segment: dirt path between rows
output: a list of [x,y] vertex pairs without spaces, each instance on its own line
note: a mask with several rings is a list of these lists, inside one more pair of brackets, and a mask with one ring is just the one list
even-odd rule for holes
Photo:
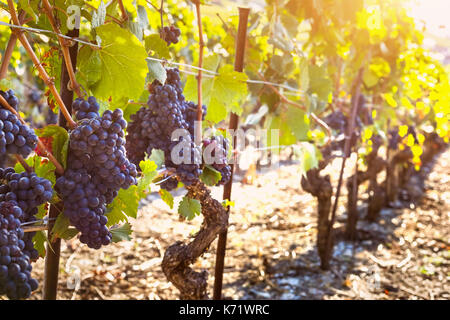
[[[382,210],[378,223],[368,223],[362,219],[358,224],[360,241],[353,243],[343,241],[339,235],[339,229],[345,224],[345,192],[340,202],[336,226],[338,236],[330,271],[321,271],[315,246],[316,228],[316,200],[300,188],[300,176],[297,164],[286,165],[275,171],[259,175],[252,185],[236,182],[233,186],[233,199],[235,203],[230,220],[228,247],[224,280],[224,297],[231,299],[450,299],[450,148],[436,157],[432,171],[425,182],[425,192],[419,207],[403,208],[387,208]],[[164,250],[175,241],[185,239],[197,231],[201,222],[201,217],[189,222],[180,220],[177,213],[154,195],[142,203],[137,220],[131,222],[135,231],[132,241],[114,244],[100,250],[90,250],[75,240],[62,243],[62,250],[59,299],[178,299],[177,290],[165,279],[160,266]],[[215,255],[215,246],[196,263],[195,268],[204,268],[210,272],[209,283],[212,290]],[[40,259],[33,268],[33,275],[42,283],[44,262]],[[33,294],[32,299],[41,299],[42,286]],[[212,195],[221,200],[221,188],[215,188]],[[361,218],[365,216],[364,205],[360,200]],[[337,180],[337,170],[333,166],[329,170]]]

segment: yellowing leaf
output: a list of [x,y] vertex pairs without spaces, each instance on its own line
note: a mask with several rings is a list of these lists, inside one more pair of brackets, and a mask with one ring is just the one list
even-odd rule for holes
[[[247,95],[247,87],[246,82],[247,78],[246,74],[234,71],[232,65],[226,65],[218,70],[219,75],[218,75],[213,78],[205,78],[202,84],[203,104],[207,105],[208,109],[206,119],[216,123],[224,120],[229,112],[231,111],[239,115],[242,113],[242,107],[240,103]],[[184,90],[184,94],[187,100],[191,100],[197,103],[197,82],[195,77],[189,77]]]
[[131,99],[138,99],[144,89],[146,76],[148,70],[146,60],[147,54],[144,47],[134,35],[128,30],[121,28],[115,24],[110,23],[98,27],[96,30],[97,34],[101,39],[101,49],[97,50],[87,47],[83,48],[79,61],[79,77],[84,80],[97,98],[106,100],[111,96],[113,101],[118,100],[123,97],[127,97]]
[[388,105],[392,107],[396,107],[398,106],[397,101],[396,101],[391,93],[385,93],[387,94],[383,94],[383,96],[385,100],[388,104]]
[[408,126],[406,125],[401,125],[399,128],[399,132],[398,132],[400,137],[404,137],[407,134],[408,130]]

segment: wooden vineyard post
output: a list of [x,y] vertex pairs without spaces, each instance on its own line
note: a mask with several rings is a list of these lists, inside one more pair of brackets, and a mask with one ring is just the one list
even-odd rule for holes
[[[45,261],[43,294],[43,299],[48,300],[56,300],[57,298],[58,281],[61,239],[59,238],[52,240],[52,229],[54,225],[52,218],[56,218],[61,212],[63,208],[62,205],[55,205],[51,204],[49,211],[48,238],[51,246],[47,245]],[[70,78],[64,60],[62,63],[60,89],[62,99],[70,114],[74,94],[72,90],[69,90],[68,85],[70,82]],[[75,41],[73,46],[69,48],[70,57],[72,65],[76,66],[78,47],[78,43]],[[59,113],[58,125],[66,129],[68,129],[67,121],[61,111]],[[68,32],[67,36],[74,37],[79,37],[79,29],[75,29]]]
[[[247,33],[248,17],[250,10],[249,8],[239,8],[239,22],[236,43],[236,52],[234,69],[238,72],[242,72],[244,67],[244,63],[245,49]],[[216,257],[215,274],[214,285],[213,300],[219,300],[222,298],[222,288],[223,280],[224,262],[226,250],[227,234],[227,227],[225,231],[219,234]],[[224,186],[223,199],[226,200],[230,200],[232,188],[234,167],[235,160],[231,164],[231,176],[229,182]],[[229,129],[235,131],[238,126],[239,116],[231,112],[230,117]],[[234,159],[236,159],[235,155],[236,141],[236,136],[234,136],[232,141],[233,155]],[[229,215],[230,206],[227,206],[227,212]]]
[[347,216],[346,238],[351,241],[354,241],[356,238],[356,233],[357,227],[356,229],[358,218],[358,210],[357,206],[358,198],[358,190],[359,186],[358,179],[358,153],[356,149],[356,158],[354,171],[354,175],[350,177],[347,183],[348,195],[347,212],[348,218]]
[[[326,243],[326,260],[331,259],[334,241],[333,228],[336,217],[337,205],[338,205],[341,188],[343,180],[343,175],[347,158],[350,156],[351,150],[351,141],[354,133],[355,121],[357,113],[358,107],[358,103],[360,95],[360,86],[361,86],[364,68],[360,68],[356,77],[354,83],[352,90],[351,111],[349,122],[346,129],[346,136],[344,146],[344,155],[341,166],[338,183],[335,195],[334,203],[332,209],[330,221],[328,227]],[[322,269],[329,269],[329,261],[325,261],[325,264],[322,260]]]

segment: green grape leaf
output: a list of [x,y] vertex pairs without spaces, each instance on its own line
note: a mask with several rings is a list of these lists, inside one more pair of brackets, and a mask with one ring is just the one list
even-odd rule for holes
[[64,239],[65,240],[69,240],[75,237],[79,232],[76,228],[74,228],[70,227],[61,234],[60,238]]
[[[96,28],[97,36],[101,38],[101,50],[95,50],[89,47],[84,47],[84,51],[81,50],[79,58],[79,68],[80,78],[84,80],[93,93],[97,98],[106,100],[111,97],[113,101],[125,97],[132,99],[138,99],[144,88],[147,71],[147,66],[145,60],[147,56],[145,49],[136,37],[128,30],[120,28],[117,24],[109,23]],[[92,59],[99,60],[92,55],[97,55],[101,62],[101,68],[98,67],[98,61],[92,62]],[[92,73],[98,74],[92,80]],[[86,81],[91,78],[90,82]]]
[[156,164],[152,161],[146,160],[140,162],[140,166],[142,173],[137,185],[133,185],[126,189],[120,189],[118,195],[111,204],[107,207],[108,227],[122,222],[127,222],[129,217],[136,218],[139,204],[139,200],[146,196],[146,195],[149,190],[150,184],[156,175]]
[[214,186],[220,181],[222,177],[221,173],[209,165],[205,165],[202,173],[200,176],[201,181],[203,181],[206,185],[210,186]]
[[313,144],[309,143],[302,143],[301,150],[301,161],[300,170],[302,175],[305,175],[308,170],[318,167],[319,161],[321,160],[322,156],[319,149]]
[[[135,103],[128,103],[128,101],[123,104],[121,108],[123,110],[124,114],[124,119],[128,122],[132,121],[131,120],[131,115],[135,114],[142,106],[142,105]],[[128,100],[127,98],[126,100]]]
[[146,29],[148,27],[149,23],[147,12],[145,7],[141,5],[138,5],[137,8],[137,20],[139,25],[142,29]]
[[69,143],[69,135],[67,131],[63,128],[57,125],[49,125],[41,129],[35,129],[35,133],[36,133],[38,137],[53,137],[52,144],[52,154],[54,155],[58,162],[62,164],[65,169],[67,166],[67,155]]
[[34,248],[37,250],[40,257],[45,257],[46,252],[45,243],[49,241],[48,240],[47,237],[43,231],[39,231],[33,236],[32,240]]
[[37,22],[39,18],[39,10],[38,6],[40,1],[38,0],[19,0],[19,4],[18,8],[24,10],[28,15],[30,17],[35,21],[33,22]]
[[228,209],[228,207],[233,207],[235,206],[235,202],[233,201],[227,200],[229,199],[224,199],[222,202],[222,206],[226,209]]
[[[54,174],[55,168],[54,164],[47,160],[35,155],[35,156],[28,157],[25,161],[31,168],[33,168],[37,176],[44,178],[48,180],[54,184],[56,180],[55,173]],[[25,172],[25,168],[20,163],[16,163],[14,168],[17,173]]]
[[155,57],[158,58],[170,59],[171,57],[169,49],[167,43],[158,35],[160,34],[152,34],[150,35],[145,37],[144,41],[145,43],[145,48],[148,54],[151,50],[152,52]]
[[172,210],[174,203],[174,199],[171,193],[168,191],[164,189],[160,189],[159,193],[161,197],[161,198]]
[[64,214],[60,213],[58,216],[52,229],[52,242],[57,238],[68,240],[74,237],[78,232],[75,228],[70,228],[70,223],[69,218],[67,218]]
[[138,189],[139,195],[141,198],[145,196],[148,190],[149,192],[150,190],[150,185],[153,180],[157,174],[156,169],[157,171],[157,166],[155,162],[151,160],[144,160],[146,161],[141,161],[139,165],[141,169],[142,173],[140,178],[138,182]]
[[46,215],[48,210],[47,209],[47,204],[45,203],[41,205],[38,208],[38,213],[34,216],[38,219],[43,219],[45,215]]
[[[291,129],[288,125],[286,120],[281,118],[279,115],[275,117],[269,117],[266,121],[265,127],[269,129],[267,133],[267,146],[274,147],[284,145],[289,145],[293,144],[297,141],[296,137],[292,133]],[[275,152],[276,148],[271,150]]]
[[[215,76],[212,78],[205,78],[202,83],[203,103],[208,106],[208,111],[205,119],[217,123],[225,119],[228,113],[231,111],[239,115],[241,114],[243,109],[240,103],[247,95],[247,86],[246,82],[247,78],[246,74],[234,71],[232,65],[225,65],[219,69],[219,75]],[[194,76],[189,76],[184,89],[184,94],[187,100],[191,100],[197,103],[197,81]]]
[[132,232],[131,225],[128,223],[124,223],[121,227],[111,228],[110,231],[112,235],[112,242],[116,243],[122,241],[127,241],[132,240],[130,236]]
[[163,151],[159,149],[152,149],[152,152],[149,158],[149,160],[154,162],[157,166],[157,168],[161,168],[164,164],[165,160],[165,156]]
[[182,216],[189,220],[192,220],[196,215],[200,215],[201,213],[201,204],[198,200],[190,198],[186,196],[184,196],[178,207],[178,213]]
[[0,80],[0,90],[6,91],[13,87],[13,82],[11,80],[7,79],[6,80],[5,78]]
[[144,31],[138,22],[133,22],[135,21],[128,20],[127,22],[127,26],[130,31],[134,34],[139,41],[142,41],[144,33],[143,35],[143,33]]
[[267,105],[265,104],[261,106],[256,113],[249,114],[247,117],[245,121],[245,125],[257,125],[261,120],[269,111],[269,109]]
[[167,76],[166,70],[165,69],[160,62],[147,59],[148,72],[146,80],[149,83],[154,82],[152,81],[157,80],[161,83],[164,84],[166,80]]
[[304,140],[308,140],[309,123],[309,119],[306,113],[302,110],[293,106],[289,105],[286,115],[286,121],[291,130],[292,134],[300,141]]
[[309,93],[316,93],[321,100],[327,101],[328,96],[331,92],[332,88],[332,80],[328,77],[326,68],[323,66],[320,67],[315,65],[310,65],[308,69],[309,71]]
[[309,75],[309,71],[308,60],[305,58],[300,58],[299,67],[300,71],[299,74],[300,88],[301,88],[303,92],[307,92],[309,89],[310,82]]
[[108,204],[106,215],[108,219],[107,226],[111,226],[123,222],[128,222],[128,217],[136,218],[138,209],[139,200],[139,196],[137,190],[137,186],[133,185],[126,189],[120,189],[117,196],[109,206]]
[[102,76],[102,61],[99,52],[88,47],[84,47],[79,50],[78,59],[79,62],[78,71],[76,74],[78,81],[85,83],[88,87],[92,87],[98,82],[99,82]]

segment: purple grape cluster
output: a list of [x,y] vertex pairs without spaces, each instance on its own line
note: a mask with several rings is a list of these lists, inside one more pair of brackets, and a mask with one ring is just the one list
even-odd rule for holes
[[98,103],[94,97],[88,97],[87,101],[81,98],[76,98],[72,105],[72,112],[74,113],[76,120],[89,119],[94,119],[98,117],[99,115],[99,111],[100,107]]
[[15,95],[14,91],[10,89],[5,92],[1,90],[0,91],[0,95],[7,101],[9,105],[15,109],[17,111],[18,111],[18,107],[19,101],[17,97]]
[[163,180],[164,180],[160,185],[161,188],[167,190],[167,191],[171,191],[177,188],[178,184],[178,180],[177,177],[173,176],[164,175],[162,179]]
[[103,193],[108,191],[105,185],[101,185],[94,183],[93,177],[84,169],[70,169],[65,172],[63,177],[58,178],[55,187],[62,197],[64,202],[64,213],[69,219],[71,224],[81,232],[80,241],[86,244],[91,248],[98,249],[103,245],[108,245],[111,241],[111,234],[106,226],[107,218],[105,215],[107,202],[106,197]]
[[41,98],[41,94],[38,90],[34,89],[32,89],[28,94],[27,96],[30,102],[36,104],[38,104],[40,102]]
[[201,147],[195,145],[190,136],[183,137],[178,141],[172,141],[170,148],[170,153],[165,154],[165,163],[166,167],[175,168],[178,178],[186,185],[190,185],[198,180],[202,172],[201,168],[202,156]]
[[[26,125],[21,123],[17,116],[0,104],[0,154],[19,154],[26,157],[37,147],[37,137],[32,129]],[[11,89],[5,92],[0,90],[0,93],[5,100],[16,110],[18,109],[18,100]]]
[[80,98],[74,101],[73,108],[76,118],[81,120],[77,128],[70,132],[68,162],[68,169],[62,177],[58,178],[55,188],[62,198],[64,203],[64,213],[81,233],[80,240],[91,248],[98,249],[103,245],[111,243],[111,234],[107,228],[106,206],[112,202],[120,189],[126,189],[137,183],[137,173],[136,166],[128,160],[125,148],[124,130],[128,126],[120,109],[114,111],[106,110],[100,118],[98,113],[99,107],[95,97],[89,97],[87,101]]
[[[151,85],[150,94],[146,107],[141,108],[137,113],[131,116],[131,120],[128,130],[126,146],[130,158],[136,165],[144,159],[146,152],[149,156],[155,148],[163,151],[165,155],[165,166],[176,169],[178,178],[185,184],[189,185],[198,179],[201,173],[201,150],[200,146],[196,146],[193,141],[194,127],[194,122],[196,118],[196,105],[191,102],[187,102],[183,95],[181,81],[178,68],[167,69],[167,79],[164,85],[156,81]],[[172,157],[172,150],[180,141],[184,141],[187,145],[181,150],[177,156],[182,158],[185,156],[190,159],[181,163]],[[170,179],[162,183],[162,188],[172,189],[176,187],[175,179]],[[172,141],[172,133],[176,130],[186,130],[177,141]],[[206,115],[206,107],[204,106],[204,112]]]
[[179,40],[179,35],[180,37],[181,33],[180,29],[172,25],[170,26],[166,26],[161,29],[163,30],[160,30],[160,36],[165,42],[166,40],[167,45],[170,45],[172,43],[176,44]]
[[213,168],[221,173],[221,180],[216,185],[224,185],[230,180],[231,176],[231,168],[228,162],[227,157],[229,148],[229,144],[228,139],[221,136],[214,136],[210,138],[203,140],[203,147],[208,149],[207,150],[212,152],[204,152],[203,157],[204,163],[212,166]]
[[392,150],[397,150],[400,142],[401,138],[398,133],[398,127],[395,128],[388,131],[388,148]]
[[131,120],[127,132],[127,137],[126,148],[130,160],[138,166],[140,161],[144,160],[146,152],[149,156],[154,148],[162,150],[166,153],[169,152],[172,132],[177,129],[188,129],[188,125],[183,116],[183,110],[182,105],[184,101],[184,97],[182,93],[181,82],[178,69],[167,69],[167,78],[166,83],[162,86],[157,80],[152,84],[149,98],[147,103],[148,107],[143,107],[135,114],[131,115]]
[[[4,169],[0,169],[0,202],[7,201],[14,201],[20,207],[23,212],[20,222],[24,223],[36,221],[35,215],[37,214],[39,206],[51,200],[53,196],[52,184],[49,180],[37,176],[34,172],[30,173],[26,172],[18,173],[17,174],[13,168],[8,168]],[[36,232],[28,232],[23,238],[25,245],[23,252],[27,254],[32,261],[36,260],[38,257],[38,252],[34,249],[33,238]]]
[[0,295],[5,295],[10,299],[26,299],[32,294],[30,293],[38,288],[38,282],[30,276],[32,268],[30,261],[30,257],[24,252],[25,246],[23,229],[19,226],[23,217],[23,211],[15,201],[4,201],[0,203]]
[[340,133],[345,133],[345,132],[347,125],[347,117],[340,110],[336,110],[324,118],[325,123],[331,128],[339,132]]
[[15,173],[14,168],[9,168],[5,169],[0,169],[0,179],[5,183],[0,186],[0,201],[8,201],[12,200],[16,201],[21,209],[25,212],[39,206],[44,203],[50,201],[53,195],[52,184],[49,180],[39,177],[33,172],[29,173],[30,172]]
[[[195,121],[197,121],[197,109],[198,105],[191,101],[185,101],[182,105],[182,110],[184,117],[184,118],[188,125],[188,129],[192,137],[195,133]],[[207,111],[206,105],[202,105],[202,120],[204,120],[206,115]]]

